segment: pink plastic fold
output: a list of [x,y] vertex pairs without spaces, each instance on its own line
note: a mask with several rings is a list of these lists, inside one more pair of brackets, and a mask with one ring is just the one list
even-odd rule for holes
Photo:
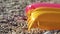
[[32,4],[27,6],[26,8],[26,12],[27,14],[29,10],[34,9],[41,7],[47,7],[56,8],[60,8],[60,4],[56,4],[50,3],[34,3]]

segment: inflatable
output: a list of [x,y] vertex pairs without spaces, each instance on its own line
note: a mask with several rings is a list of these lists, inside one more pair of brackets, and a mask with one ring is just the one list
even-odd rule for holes
[[30,30],[32,28],[37,28],[45,30],[60,30],[60,4],[47,3],[34,3],[32,4],[27,6],[26,9],[26,13],[28,25],[28,30]]

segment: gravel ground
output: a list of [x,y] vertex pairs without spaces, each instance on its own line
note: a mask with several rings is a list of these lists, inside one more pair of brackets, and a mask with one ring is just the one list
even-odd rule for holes
[[42,32],[38,29],[32,29],[32,30],[28,32],[27,29],[26,17],[25,12],[25,7],[30,4],[36,2],[41,2],[54,3],[60,3],[60,0],[0,0],[0,34],[53,34],[54,32],[54,34],[58,33],[59,34],[60,33],[59,30],[51,31],[44,31]]

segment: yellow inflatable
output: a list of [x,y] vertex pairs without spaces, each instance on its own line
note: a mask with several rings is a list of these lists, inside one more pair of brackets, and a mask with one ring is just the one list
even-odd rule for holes
[[37,28],[45,30],[60,30],[60,4],[56,4],[44,3],[37,3],[30,5],[26,7],[26,14],[28,18],[27,20],[28,24],[28,30],[30,30],[32,28]]

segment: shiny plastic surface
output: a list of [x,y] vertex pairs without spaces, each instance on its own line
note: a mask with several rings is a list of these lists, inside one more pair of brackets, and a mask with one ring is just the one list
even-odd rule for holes
[[[48,4],[48,3],[41,3],[42,4],[38,3],[38,4],[33,4],[30,6],[30,9],[28,9],[26,13],[27,13],[27,17],[28,17],[27,23],[28,22],[28,30],[30,30],[31,28],[39,28],[44,30],[60,30],[60,4]],[[31,6],[33,6],[32,8]],[[29,7],[28,8],[29,8]],[[34,8],[33,8],[34,7]]]

